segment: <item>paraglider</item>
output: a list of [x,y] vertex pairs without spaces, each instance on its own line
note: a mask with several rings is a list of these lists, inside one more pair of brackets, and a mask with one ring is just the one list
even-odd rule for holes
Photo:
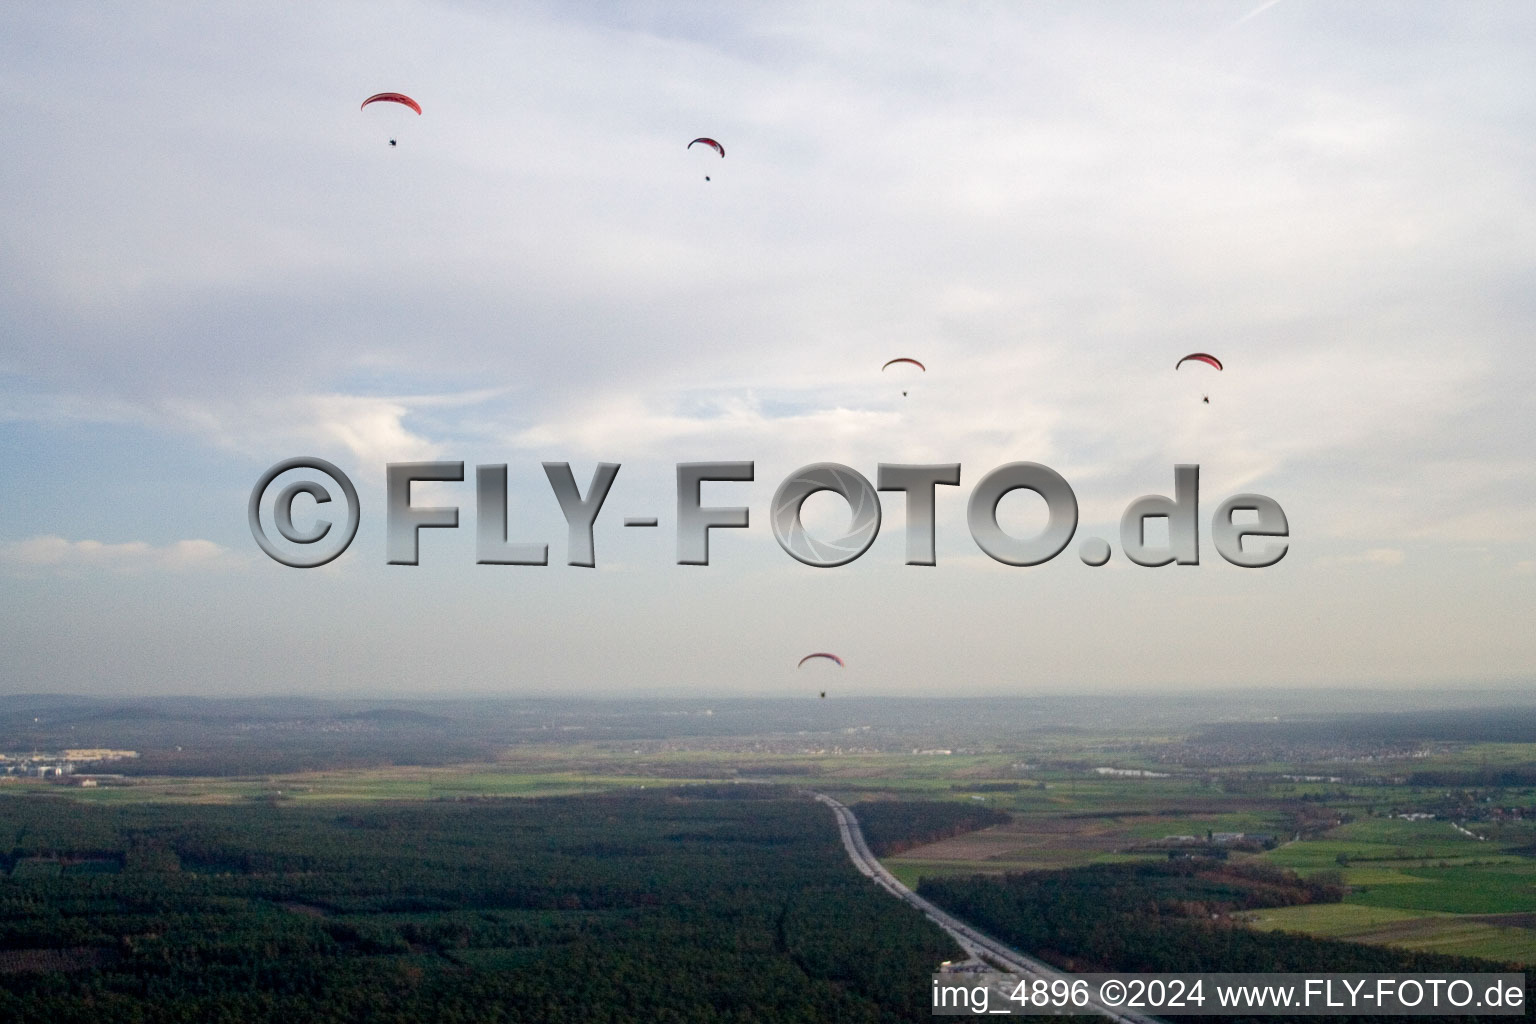
[[[1212,367],[1218,371],[1223,371],[1224,367],[1220,360],[1216,357],[1207,353],[1196,352],[1186,355],[1176,363],[1176,372],[1187,362],[1198,362]],[[1202,404],[1210,404],[1209,394],[1202,394]]]
[[[881,368],[882,372],[894,365],[908,364],[917,368],[917,370],[926,373],[926,366],[918,360],[907,357],[899,357],[887,361]],[[904,398],[908,395],[908,391],[903,389],[902,394]]]
[[[395,104],[413,110],[416,115],[421,115],[422,110],[418,102],[403,93],[393,92],[382,92],[366,98],[361,105],[359,110],[366,109],[370,104],[379,103]],[[397,147],[397,138],[392,137],[388,140],[391,147]]]
[[[697,144],[703,144],[717,152],[720,158],[725,158],[725,151],[723,145],[714,139],[706,137],[702,137],[692,140],[685,149],[690,149]],[[711,177],[706,175],[705,180],[710,181]]]
[[1176,365],[1176,370],[1182,367],[1183,363],[1190,361],[1197,361],[1213,367],[1219,371],[1224,369],[1223,365],[1217,357],[1206,353],[1192,353],[1180,359]]
[[410,108],[420,115],[422,111],[420,105],[410,97],[400,93],[390,92],[384,92],[369,97],[361,104],[360,110],[375,102],[391,102],[401,104]]
[[[842,658],[836,654],[825,652],[816,652],[805,656],[797,663],[797,668],[805,666],[807,662],[815,660],[823,660],[831,662],[839,668],[845,667]],[[826,690],[820,690],[819,695],[820,699],[824,699],[828,696]]]

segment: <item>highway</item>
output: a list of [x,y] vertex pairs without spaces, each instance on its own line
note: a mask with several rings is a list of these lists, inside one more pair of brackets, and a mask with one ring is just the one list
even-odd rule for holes
[[[850,808],[825,794],[809,791],[814,798],[834,810],[844,846],[856,869],[896,897],[913,906],[952,937],[970,957],[990,963],[1007,973],[1023,975],[1048,981],[1064,980],[1070,983],[1073,976],[1019,952],[950,915],[908,888],[880,864],[867,845],[857,820]],[[1124,1024],[1163,1024],[1156,1018],[1091,1002],[1078,1012],[1094,1013]]]

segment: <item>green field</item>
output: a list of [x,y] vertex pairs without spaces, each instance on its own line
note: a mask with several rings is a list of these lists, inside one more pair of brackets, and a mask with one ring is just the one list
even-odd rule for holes
[[1527,861],[1443,868],[1405,868],[1401,874],[1414,881],[1410,883],[1376,884],[1354,888],[1346,900],[1360,905],[1467,914],[1492,914],[1536,911],[1536,862]]
[[1529,915],[1511,915],[1503,919],[1439,913],[1427,914],[1417,911],[1346,903],[1288,907],[1255,912],[1249,922],[1252,927],[1268,930],[1298,931],[1316,936],[1536,965],[1536,931],[1532,930]]

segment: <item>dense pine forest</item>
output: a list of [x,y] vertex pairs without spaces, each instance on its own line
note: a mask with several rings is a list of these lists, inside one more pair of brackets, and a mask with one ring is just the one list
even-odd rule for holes
[[309,806],[266,800],[235,805],[83,804],[44,796],[0,798],[0,845],[7,874],[0,882],[0,1019],[14,1024],[130,1021],[245,1022],[696,1021],[912,1021],[929,1019],[928,976],[954,949],[939,930],[852,871],[826,808],[780,788],[723,786],[571,798]]

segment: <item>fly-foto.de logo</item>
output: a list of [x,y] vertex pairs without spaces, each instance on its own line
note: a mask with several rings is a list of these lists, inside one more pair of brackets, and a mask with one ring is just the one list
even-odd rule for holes
[[[935,566],[935,489],[961,484],[961,464],[878,464],[875,485],[855,469],[825,461],[805,466],[786,477],[775,491],[768,514],[774,537],[785,552],[806,565],[828,568],[850,563],[868,551],[881,527],[880,490],[905,494],[905,564]],[[272,465],[252,488],[247,518],[257,543],[274,561],[306,569],[326,564],[346,550],[356,535],[361,513],[356,487],[342,470],[320,458],[297,457]],[[970,493],[966,519],[971,538],[991,558],[1011,566],[1034,566],[1050,561],[1070,544],[1079,526],[1077,497],[1063,476],[1036,462],[1013,462],[986,473]],[[1173,497],[1151,494],[1132,500],[1121,517],[1118,540],[1125,557],[1139,566],[1199,565],[1199,465],[1176,465]],[[461,483],[466,478],[464,462],[411,462],[386,464],[386,561],[392,565],[418,565],[420,529],[458,529],[459,507],[413,505],[411,487],[416,482]],[[753,482],[755,469],[751,460],[676,464],[676,563],[708,566],[710,530],[750,527],[750,509],[744,506],[704,506],[700,500],[703,482]],[[1277,564],[1288,551],[1289,523],[1278,502],[1263,495],[1244,492],[1222,500],[1211,519],[1211,539],[1219,556],[1237,567],[1260,568]],[[474,492],[477,565],[547,566],[548,542],[510,539],[506,464],[476,466]],[[566,462],[544,462],[543,469],[568,526],[568,565],[596,567],[594,527],[621,466],[599,462],[584,495]],[[997,511],[1002,498],[1016,490],[1029,490],[1044,500],[1049,515],[1045,528],[1031,537],[1012,536],[999,525]],[[802,506],[811,495],[826,491],[842,497],[851,512],[849,524],[839,536],[816,536],[802,522]],[[1112,558],[1111,544],[1101,537],[1082,539],[1078,556],[1088,566],[1102,566]],[[293,478],[302,470],[327,476],[346,504],[344,524],[320,517],[336,498],[322,481]],[[294,522],[294,505],[303,494],[316,508],[315,522],[302,528]],[[624,527],[656,528],[661,520],[654,514],[623,517]],[[1166,521],[1166,541],[1149,540],[1148,523]]]

